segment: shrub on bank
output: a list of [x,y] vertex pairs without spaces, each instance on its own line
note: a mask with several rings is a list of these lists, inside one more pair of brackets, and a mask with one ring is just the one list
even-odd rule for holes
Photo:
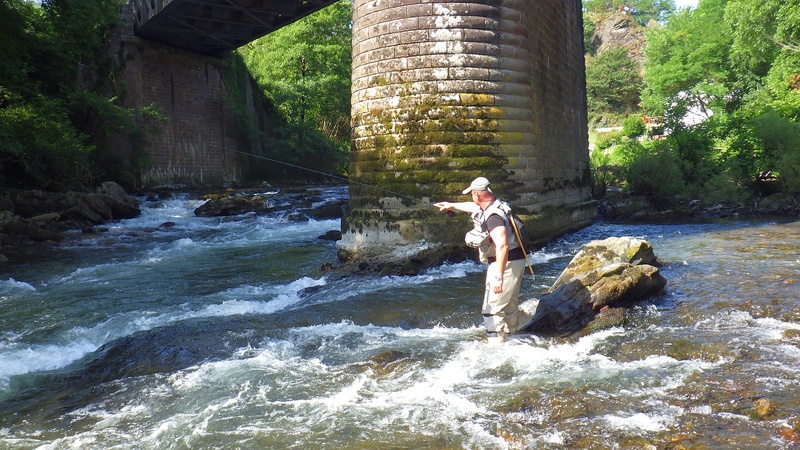
[[731,203],[735,204],[747,201],[752,196],[752,192],[735,181],[729,175],[722,173],[714,176],[707,181],[698,192],[693,195],[693,198],[697,198],[702,206],[708,206],[723,203]]
[[663,149],[657,150],[643,151],[633,157],[625,172],[630,190],[632,194],[646,197],[658,208],[667,208],[674,197],[683,193],[686,188],[676,159],[670,152]]
[[782,155],[777,165],[780,175],[781,186],[789,193],[793,195],[800,195],[800,147],[787,152]]
[[754,117],[720,114],[698,125],[678,127],[663,139],[655,140],[636,137],[636,116],[627,121],[622,131],[600,134],[590,158],[595,197],[600,199],[607,188],[614,187],[633,195],[644,196],[656,209],[667,209],[686,199],[695,200],[702,206],[749,203],[779,190],[791,195],[800,195],[800,124],[768,110]]

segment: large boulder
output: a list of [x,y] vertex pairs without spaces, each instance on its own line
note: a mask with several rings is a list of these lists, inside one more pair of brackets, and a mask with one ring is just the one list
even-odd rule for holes
[[61,217],[61,221],[73,220],[79,224],[86,223],[97,224],[109,221],[136,217],[141,213],[138,201],[127,194],[122,187],[113,182],[105,182],[96,191],[87,193],[70,191],[65,193],[49,192],[39,190],[21,191],[14,191],[9,193],[9,199],[13,202],[15,214],[25,218],[29,218],[51,213],[58,213]]
[[344,214],[346,203],[342,202],[333,202],[329,203],[325,203],[317,207],[308,209],[303,211],[305,215],[312,219],[319,220],[342,218]]
[[98,193],[79,194],[69,193],[65,197],[67,200],[66,204],[58,209],[61,219],[66,222],[71,222],[80,224],[93,225],[104,223],[113,219],[113,212],[110,203],[110,199]]
[[254,212],[258,214],[271,210],[271,206],[262,195],[256,194],[254,195],[235,195],[211,198],[194,210],[196,216],[206,217],[227,216],[239,215]]
[[128,194],[121,186],[114,182],[105,182],[95,191],[99,194],[104,197],[112,213],[113,220],[128,219],[138,217],[141,213],[139,202]]
[[71,229],[83,229],[110,221],[136,217],[141,213],[138,201],[131,197],[117,183],[105,182],[94,192],[48,192],[39,190],[19,191],[11,191],[0,197],[0,244],[12,244],[29,239],[37,241],[58,241],[64,238],[59,232]]
[[660,263],[648,242],[632,237],[613,237],[603,240],[593,241],[585,245],[574,257],[547,293],[538,298],[522,303],[519,307],[534,317],[520,332],[541,334],[566,334],[618,325],[624,321],[626,310],[635,303],[657,294],[665,287],[667,281],[659,272]]

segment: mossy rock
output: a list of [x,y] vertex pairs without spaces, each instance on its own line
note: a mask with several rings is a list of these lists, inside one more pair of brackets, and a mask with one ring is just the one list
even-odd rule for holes
[[605,266],[623,263],[634,265],[643,264],[660,267],[660,263],[655,255],[649,242],[632,237],[610,237],[604,240],[597,240],[587,243],[575,256],[553,285],[550,291],[580,276]]

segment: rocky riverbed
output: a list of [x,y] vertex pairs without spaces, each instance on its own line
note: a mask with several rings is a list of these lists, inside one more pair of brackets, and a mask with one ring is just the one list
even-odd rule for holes
[[[101,234],[108,229],[103,226],[110,222],[137,217],[141,214],[140,202],[158,202],[187,191],[178,189],[158,189],[130,194],[114,182],[105,182],[93,192],[72,192],[60,193],[37,190],[8,190],[0,193],[0,262],[9,260],[4,254],[23,253],[32,246],[51,245],[63,240],[67,231],[80,230],[87,234]],[[280,215],[291,221],[323,220],[342,217],[347,205],[345,200],[325,201],[312,186],[283,187],[262,186],[255,188],[190,192],[190,196],[207,200],[194,212],[198,217],[251,215]],[[334,241],[341,238],[340,230],[331,230],[319,238]]]
[[704,221],[723,219],[749,219],[765,217],[795,217],[800,216],[800,204],[794,196],[786,193],[774,193],[770,195],[761,196],[745,202],[720,202],[712,204],[704,204],[696,199],[680,197],[674,199],[668,208],[656,208],[643,197],[632,196],[620,190],[609,189],[602,199],[598,200],[598,218],[611,221],[628,222],[644,221],[649,222]]

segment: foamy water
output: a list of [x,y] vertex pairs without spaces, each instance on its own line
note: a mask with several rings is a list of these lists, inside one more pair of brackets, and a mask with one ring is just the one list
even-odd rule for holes
[[[316,237],[340,226],[338,221],[291,222],[282,217],[196,218],[191,212],[200,202],[181,198],[145,205],[142,217],[111,225],[108,233],[90,237],[76,235],[35,267],[4,266],[0,283],[0,448],[381,448],[620,448],[647,443],[659,449],[679,441],[688,448],[779,448],[784,445],[776,431],[799,412],[795,393],[800,383],[797,301],[797,246],[778,247],[773,242],[797,242],[798,224],[752,223],[629,226],[597,224],[530,254],[537,276],[523,281],[523,296],[537,295],[549,286],[583,242],[612,235],[634,235],[650,241],[666,266],[661,270],[670,282],[665,293],[633,309],[624,325],[573,339],[521,336],[498,348],[486,346],[479,313],[484,267],[470,262],[440,266],[414,277],[331,276],[319,268],[337,257],[334,244]],[[754,399],[772,400],[776,410],[773,416],[754,417]],[[753,257],[759,248],[769,248],[770,258]]]

